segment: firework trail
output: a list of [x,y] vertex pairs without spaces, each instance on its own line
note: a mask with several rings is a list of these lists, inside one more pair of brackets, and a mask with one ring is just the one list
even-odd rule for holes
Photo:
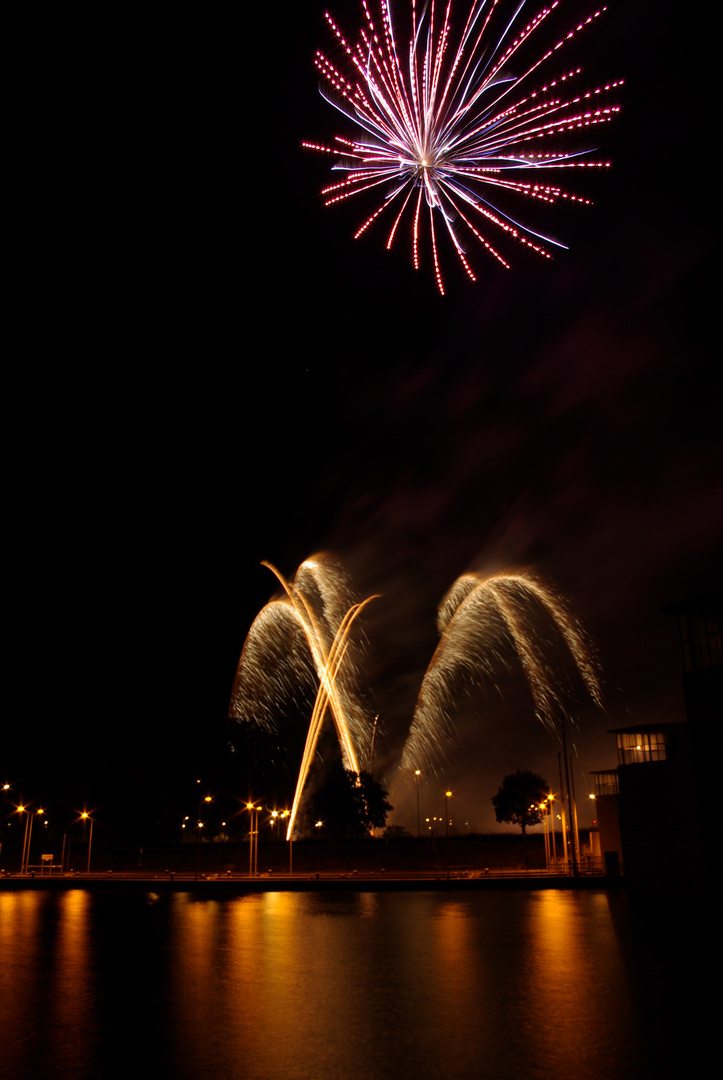
[[408,28],[397,34],[389,0],[378,0],[379,12],[372,15],[370,0],[362,0],[365,22],[354,45],[348,42],[328,12],[326,17],[337,43],[338,63],[318,50],[315,63],[327,88],[321,94],[357,128],[356,134],[335,137],[333,146],[304,142],[306,148],[337,155],[333,168],[346,176],[322,191],[327,206],[379,188],[382,200],[356,232],[356,239],[383,214],[391,219],[386,246],[390,249],[403,216],[411,225],[413,265],[420,268],[423,225],[426,221],[437,287],[444,293],[436,228],[448,237],[468,276],[475,280],[465,245],[478,242],[505,267],[510,266],[488,237],[498,231],[549,259],[549,245],[565,246],[515,219],[502,206],[505,193],[550,204],[565,200],[587,204],[591,201],[560,187],[551,179],[552,170],[602,168],[610,164],[590,157],[593,151],[577,146],[562,150],[571,134],[611,120],[620,107],[608,103],[608,96],[623,80],[589,89],[579,86],[581,68],[561,65],[566,47],[603,13],[604,8],[566,26],[556,43],[539,54],[530,51],[540,31],[565,0],[554,0],[525,22],[525,0],[512,7],[507,0],[472,0],[460,32],[452,27],[452,1],[412,3]]
[[302,791],[327,710],[332,714],[345,768],[357,773],[361,771],[360,761],[369,756],[372,725],[361,704],[359,690],[360,676],[350,632],[358,615],[373,596],[361,603],[353,603],[350,583],[338,562],[323,554],[307,559],[298,570],[293,583],[287,581],[275,567],[265,562],[283,588],[285,596],[266,605],[254,620],[241,653],[231,697],[229,715],[236,720],[259,723],[271,732],[277,731],[277,716],[283,705],[292,702],[302,711],[309,708],[311,693],[316,689],[311,718],[288,831],[291,836]]
[[[352,606],[344,617],[336,633],[324,665],[309,727],[287,830],[287,840],[291,840],[301,799],[318,741],[327,707],[331,705],[335,720],[340,709],[336,682],[349,645],[349,633],[353,623],[366,605],[375,597],[370,597],[361,603]],[[345,766],[359,773],[358,758],[345,723],[336,721],[336,725],[343,756],[350,763]]]
[[569,689],[565,671],[560,667],[559,646],[563,644],[593,701],[601,705],[601,692],[593,653],[582,628],[551,589],[530,574],[500,574],[484,579],[477,575],[460,576],[441,603],[438,616],[438,629],[442,637],[429,665],[420,690],[409,735],[402,754],[401,768],[411,776],[418,767],[435,773],[443,763],[455,736],[450,710],[453,694],[464,684],[486,682],[497,687],[500,674],[514,670],[516,656],[531,690],[537,717],[551,732],[557,733],[559,717],[568,714]]

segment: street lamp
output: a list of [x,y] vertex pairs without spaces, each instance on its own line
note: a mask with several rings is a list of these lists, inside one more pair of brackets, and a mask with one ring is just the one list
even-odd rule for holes
[[93,819],[90,814],[85,811],[81,813],[81,820],[90,820],[90,829],[88,849],[87,866],[86,874],[90,874],[92,840],[93,832]]
[[554,806],[555,796],[551,791],[547,797],[549,817],[550,845],[552,866],[557,873],[556,835],[555,826],[555,808]]
[[550,805],[549,800],[549,794],[539,805],[539,809],[542,815],[546,868],[549,872],[551,863],[551,849],[549,831]]
[[27,873],[29,868],[30,851],[34,818],[35,816],[45,814],[44,808],[39,808],[35,813],[24,807],[20,806],[17,810],[25,810],[27,815],[22,858],[21,865],[21,873]]
[[6,817],[10,818],[6,811],[6,806],[8,798],[7,794],[10,790],[10,784],[5,782],[2,786],[2,814],[0,818],[0,826],[2,829],[2,835],[0,835],[0,853],[2,850],[2,846],[6,833]]
[[[26,822],[21,859],[21,867],[20,872],[24,874],[25,854],[27,840],[28,824],[28,819],[26,815]],[[24,813],[29,814],[29,810],[24,805],[20,804],[16,809],[17,813]]]
[[416,798],[417,820],[417,837],[419,838],[421,834],[420,831],[420,814],[419,791],[419,779],[421,774],[419,769],[415,770],[416,786]]
[[450,791],[445,791],[445,825],[446,847],[446,858],[447,878],[448,880],[450,875],[449,866],[449,823],[448,800],[454,794]]
[[[291,875],[293,871],[293,838],[287,826],[286,837],[289,843],[289,875]],[[280,816],[284,819],[290,817],[291,811],[285,809]]]
[[198,880],[199,874],[200,839],[200,831],[203,826],[203,822],[201,820],[201,813],[202,803],[211,803],[212,799],[211,796],[206,796],[202,799],[199,799],[198,811],[196,829],[196,853],[195,876],[195,880]]
[[26,853],[28,842],[28,832],[32,825],[32,812],[22,804],[17,807],[17,812],[26,814],[26,823],[24,833],[23,845],[21,857],[21,874],[25,874],[26,860]]
[[[258,816],[262,806],[256,805],[252,802],[247,802],[246,807],[250,813],[250,825],[249,840],[250,844],[249,853],[249,876],[255,876],[257,871],[258,851]],[[256,814],[256,818],[254,822],[254,814]]]

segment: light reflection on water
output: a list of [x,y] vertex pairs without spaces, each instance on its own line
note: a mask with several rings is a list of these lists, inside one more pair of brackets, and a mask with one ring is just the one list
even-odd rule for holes
[[661,1063],[671,1064],[687,1031],[667,993],[678,979],[694,977],[699,960],[686,943],[672,952],[670,926],[664,943],[672,986],[650,985],[649,974],[664,970],[649,953],[664,944],[655,934],[641,944],[625,895],[551,890],[525,893],[269,893],[206,901],[191,894],[0,893],[0,984],[3,1077],[102,1078],[138,1073],[140,1061],[155,1076],[244,1080],[365,1080],[437,1077],[594,1080],[598,1077],[634,1078],[661,1075]]

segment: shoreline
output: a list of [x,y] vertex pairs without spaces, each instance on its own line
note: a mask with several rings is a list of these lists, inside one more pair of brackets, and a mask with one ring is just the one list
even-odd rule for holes
[[427,875],[333,874],[265,875],[254,877],[240,875],[196,877],[192,875],[165,874],[147,875],[136,874],[45,876],[9,876],[0,878],[0,891],[41,891],[58,892],[81,889],[110,892],[144,891],[159,892],[190,892],[206,895],[217,893],[225,895],[282,891],[305,892],[373,892],[410,891],[471,892],[497,890],[619,890],[627,888],[625,878],[588,875],[577,877],[532,873],[464,875]]

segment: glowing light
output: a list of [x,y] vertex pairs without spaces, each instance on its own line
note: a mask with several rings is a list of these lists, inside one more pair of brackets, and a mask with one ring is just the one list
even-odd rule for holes
[[538,719],[556,735],[559,717],[569,714],[564,673],[559,670],[559,645],[563,645],[593,700],[601,705],[601,693],[594,656],[583,630],[552,590],[530,574],[500,574],[485,579],[472,573],[459,577],[441,603],[438,614],[439,642],[422,682],[408,738],[402,753],[401,768],[411,775],[417,762],[422,761],[426,770],[438,772],[444,764],[455,735],[450,707],[452,695],[464,680],[477,683],[483,680],[496,687],[498,676],[509,669],[511,648],[516,655],[531,691]]
[[342,714],[338,714],[337,677],[347,649],[349,632],[353,623],[363,608],[374,597],[370,597],[362,603],[354,605],[349,609],[336,634],[330,650],[320,683],[309,727],[287,831],[287,839],[291,839],[295,821],[308,773],[316,748],[327,706],[330,703],[335,721],[343,758],[347,752],[348,768],[358,774],[360,770],[358,759],[351,737],[351,733]]
[[609,162],[592,159],[586,147],[563,148],[573,133],[610,121],[619,110],[607,97],[623,80],[592,89],[576,88],[582,71],[579,67],[553,68],[565,48],[605,11],[605,7],[565,26],[557,43],[540,53],[531,50],[538,39],[535,32],[552,20],[557,8],[566,9],[564,0],[553,0],[526,23],[522,15],[527,0],[512,5],[504,0],[471,0],[461,32],[453,29],[451,0],[425,3],[419,11],[414,0],[405,30],[396,32],[390,0],[377,0],[379,12],[372,15],[370,0],[362,0],[364,23],[355,44],[349,43],[328,12],[325,16],[337,43],[338,63],[318,50],[315,63],[327,88],[321,94],[358,130],[351,136],[336,136],[331,146],[305,142],[304,147],[337,156],[333,168],[346,176],[322,190],[327,206],[382,187],[382,201],[354,234],[357,239],[386,211],[395,212],[385,246],[391,247],[403,216],[411,220],[413,265],[420,266],[422,199],[426,204],[429,239],[437,287],[444,294],[435,221],[443,228],[466,273],[475,281],[475,274],[466,256],[468,243],[479,242],[504,268],[510,265],[487,237],[499,233],[549,259],[551,246],[565,246],[511,216],[501,197],[507,194],[550,204],[565,200],[586,204],[591,201],[546,180],[552,170],[608,167]]
[[358,774],[361,770],[360,761],[369,756],[373,727],[361,705],[357,687],[359,678],[350,632],[359,614],[374,597],[355,603],[352,599],[350,586],[341,566],[327,555],[317,555],[302,564],[292,584],[270,563],[263,563],[277,578],[286,594],[284,599],[271,601],[258,615],[250,630],[243,648],[231,697],[230,716],[238,719],[259,722],[272,732],[276,729],[276,715],[280,698],[295,699],[303,682],[316,682],[317,687],[293,803],[287,827],[287,839],[291,839],[302,794],[327,710],[332,714],[345,768]]
[[[440,640],[423,680],[400,763],[402,774],[414,781],[419,795],[419,776],[439,773],[448,762],[455,739],[453,708],[458,693],[472,682],[500,689],[500,678],[519,666],[531,692],[537,718],[556,735],[562,718],[570,715],[572,675],[599,706],[601,702],[597,665],[584,631],[554,590],[530,573],[503,573],[486,578],[471,573],[458,579],[441,602],[438,614]],[[230,716],[275,731],[285,702],[291,701],[310,718],[291,811],[271,815],[288,817],[286,837],[292,839],[305,786],[326,715],[331,714],[346,768],[358,774],[371,761],[376,720],[365,713],[356,645],[350,631],[372,597],[354,603],[350,585],[338,562],[325,555],[317,555],[302,564],[292,583],[266,562],[283,588],[284,598],[272,600],[255,619],[243,647],[232,692]]]

